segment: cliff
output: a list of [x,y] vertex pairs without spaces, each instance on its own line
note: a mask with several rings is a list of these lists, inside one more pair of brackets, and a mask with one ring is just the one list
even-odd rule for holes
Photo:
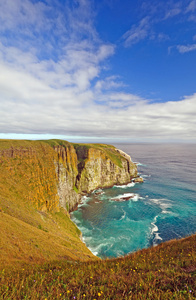
[[[72,259],[81,259],[85,260],[94,256],[90,252],[80,240],[80,232],[77,228],[71,221],[67,212],[72,211],[80,201],[82,195],[90,192],[99,187],[109,187],[115,184],[124,184],[130,182],[132,178],[137,177],[137,170],[135,164],[133,164],[129,156],[112,146],[100,144],[74,144],[59,140],[33,141],[0,140],[0,147],[0,222],[1,227],[5,229],[4,235],[2,229],[0,236],[0,244],[4,244],[4,256],[1,252],[1,260],[6,260],[8,256],[19,260],[26,256],[31,257],[30,253],[34,253],[33,256],[36,260],[48,258],[59,259],[59,257],[72,257]],[[13,250],[13,242],[15,246]]]
[[137,169],[135,165],[131,160],[130,156],[121,154],[119,150],[112,146],[97,144],[70,144],[65,147],[61,145],[55,145],[54,149],[58,156],[57,160],[55,161],[56,171],[58,178],[58,187],[59,205],[71,211],[78,204],[83,194],[88,193],[100,187],[110,187],[116,184],[124,184],[130,182],[131,179],[137,176]]
[[59,140],[39,141],[10,141],[2,140],[0,150],[1,169],[2,179],[1,177],[2,191],[6,186],[9,190],[9,196],[13,193],[20,194],[20,197],[29,201],[33,202],[36,207],[43,211],[45,210],[54,211],[62,207],[69,211],[73,210],[75,206],[79,203],[81,197],[84,193],[88,193],[99,187],[110,187],[115,184],[124,184],[130,182],[131,179],[137,176],[137,169],[135,165],[131,160],[130,156],[115,147],[101,144],[74,144]]

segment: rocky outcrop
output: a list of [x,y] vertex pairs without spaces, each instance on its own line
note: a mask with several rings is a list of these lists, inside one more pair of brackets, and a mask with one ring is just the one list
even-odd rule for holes
[[74,145],[70,144],[65,147],[59,145],[54,147],[55,152],[58,154],[58,158],[55,164],[58,177],[58,185],[59,205],[70,211],[74,209],[80,201],[82,195],[90,192],[100,187],[110,187],[116,184],[125,184],[131,181],[131,179],[137,176],[137,169],[135,164],[131,160],[130,156],[118,149],[112,146],[111,147],[104,145],[99,146],[91,145]]
[[133,179],[133,182],[136,183],[143,183],[143,181],[144,181],[142,177],[137,177]]
[[110,187],[116,184],[124,184],[130,182],[131,178],[137,174],[137,170],[135,166],[131,161],[132,160],[122,157],[121,158],[121,166],[116,164],[108,157],[106,153],[103,152],[99,149],[89,148],[86,157],[79,165],[79,171],[76,182],[76,187],[77,185],[79,191],[83,192],[88,193],[99,187]]

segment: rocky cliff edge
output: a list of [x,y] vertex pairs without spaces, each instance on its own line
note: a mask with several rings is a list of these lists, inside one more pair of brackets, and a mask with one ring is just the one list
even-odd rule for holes
[[137,170],[136,166],[131,160],[130,156],[113,146],[101,144],[75,144],[60,140],[36,141],[18,141],[2,140],[0,144],[0,159],[1,173],[4,177],[3,189],[8,186],[10,196],[14,191],[27,201],[31,201],[41,210],[57,210],[62,207],[71,212],[81,200],[81,196],[94,190],[100,187],[104,188],[113,186],[115,184],[125,184],[131,181],[131,179],[137,176]]

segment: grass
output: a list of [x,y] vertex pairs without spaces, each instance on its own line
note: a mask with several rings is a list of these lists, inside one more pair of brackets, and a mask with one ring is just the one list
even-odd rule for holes
[[34,226],[0,211],[0,226],[1,230],[0,235],[0,268],[14,265],[18,267],[25,263],[32,264],[42,263],[47,261],[63,259],[80,260],[86,261],[90,258],[95,259],[91,253],[80,240],[80,232],[70,219],[68,215],[62,210],[59,212],[53,213],[40,213],[36,212],[35,217],[35,221],[39,221],[39,225]]
[[45,143],[51,146],[52,147],[57,146],[61,146],[68,147],[66,146],[70,145],[70,143],[66,141],[57,139],[53,139],[49,140],[41,140],[41,142]]
[[183,240],[167,242],[153,248],[142,250],[122,258],[98,261],[91,261],[84,263],[80,261],[66,261],[62,260],[32,267],[25,265],[15,272],[13,269],[0,270],[0,299],[32,299],[48,300],[57,299],[146,299],[196,299],[196,234]]
[[70,219],[66,210],[60,209],[58,205],[59,201],[57,194],[57,177],[54,162],[57,158],[57,154],[47,142],[35,141],[1,140],[0,143],[0,246],[0,265],[3,266],[15,265],[19,266],[23,263],[42,263],[51,260],[57,260],[61,258],[66,258],[74,260],[82,259],[87,260],[94,257],[91,253],[80,240],[80,232]]
[[111,145],[101,144],[87,144],[83,143],[79,144],[73,143],[73,145],[76,150],[82,148],[80,147],[88,149],[92,148],[99,151],[106,156],[115,164],[121,168],[122,168],[122,159],[124,159],[115,149],[115,147]]

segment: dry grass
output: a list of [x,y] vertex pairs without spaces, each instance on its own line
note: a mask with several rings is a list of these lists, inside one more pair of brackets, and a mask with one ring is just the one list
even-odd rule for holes
[[0,275],[1,284],[0,291],[0,299],[29,299],[33,300],[38,299],[42,300],[65,299],[153,299],[195,299],[196,295],[196,235],[179,241],[172,241],[160,245],[154,248],[143,250],[123,258],[91,262],[86,263],[82,262],[66,261],[63,260],[29,268],[29,266],[24,266],[19,270],[15,271],[9,270],[1,270]]
[[93,255],[80,240],[80,232],[70,219],[68,213],[64,210],[58,207],[59,200],[57,194],[57,177],[54,162],[57,157],[57,155],[51,146],[45,142],[35,141],[13,141],[5,140],[0,142],[0,230],[0,262],[1,266],[16,264],[18,265],[25,262],[33,263],[64,258],[88,260]]
[[79,231],[66,214],[63,211],[55,214],[45,214],[41,213],[41,215],[37,214],[40,219],[39,225],[36,227],[28,224],[18,219],[1,212],[0,215],[0,226],[1,230],[0,235],[0,268],[13,265],[20,265],[24,263],[42,263],[48,261],[60,259],[87,260],[91,257],[93,258],[92,254],[79,239]]

